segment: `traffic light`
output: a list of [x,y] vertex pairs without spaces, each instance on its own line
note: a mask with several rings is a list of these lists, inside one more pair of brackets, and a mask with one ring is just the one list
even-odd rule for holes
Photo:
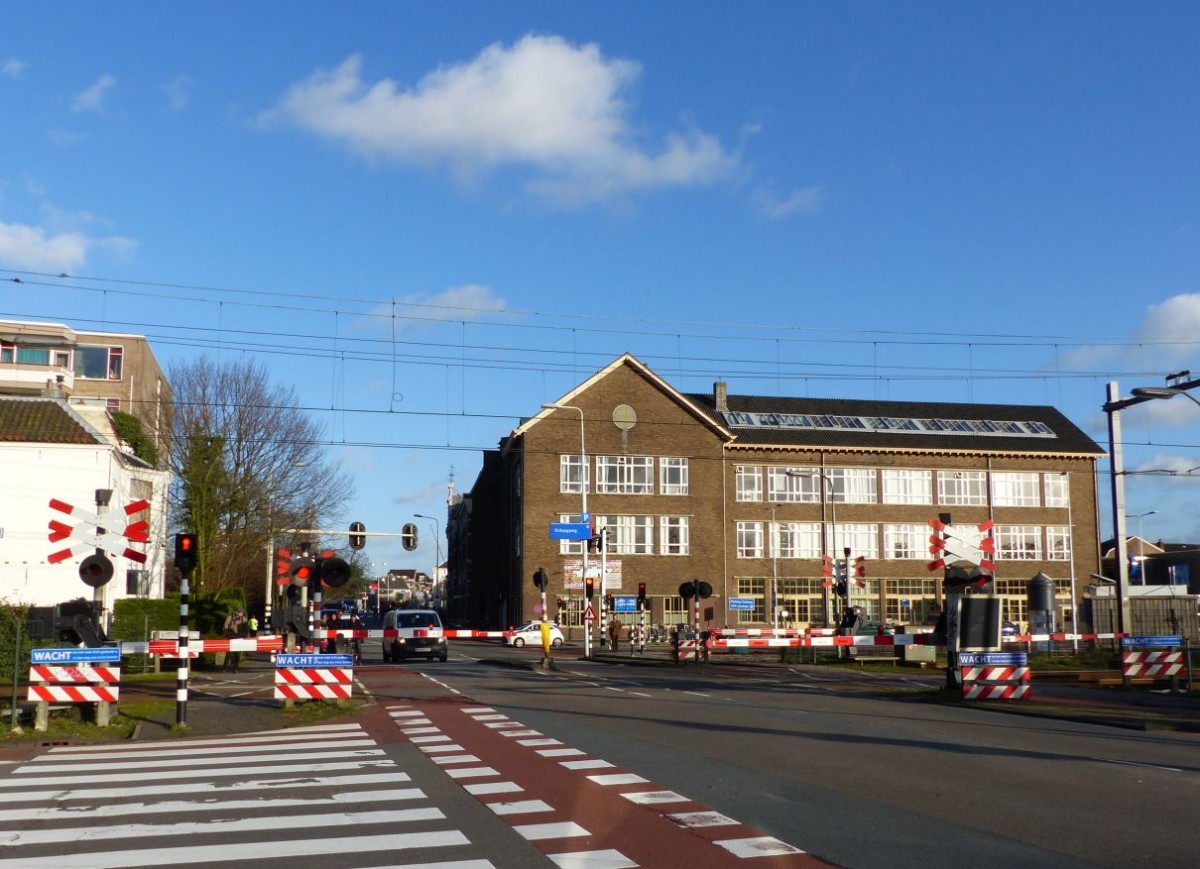
[[643,582],[638,582],[638,588],[637,599],[640,604],[644,604],[646,600],[646,584]]
[[585,580],[585,596],[588,601],[592,600],[594,596],[594,578],[588,576]]
[[352,522],[349,527],[349,545],[351,549],[360,550],[364,548],[366,541],[365,533],[366,529],[364,523],[360,522]]
[[320,559],[317,565],[317,572],[325,585],[333,587],[339,587],[346,584],[351,579],[351,570],[349,564],[344,560],[332,554]]
[[93,588],[98,588],[111,581],[114,571],[113,564],[103,552],[98,551],[86,557],[79,566],[79,574],[82,581],[87,585]]
[[533,575],[533,582],[536,588],[544,590],[548,587],[548,575],[544,568],[538,568]]
[[304,554],[295,556],[290,560],[288,572],[292,585],[299,587],[305,587],[309,585],[309,581],[317,575],[317,566],[312,558]]
[[611,593],[605,594],[605,607],[608,611],[612,611],[614,608],[614,597]]
[[416,525],[412,523],[407,523],[402,527],[401,540],[403,548],[407,551],[412,551],[416,549],[418,545],[418,534]]
[[190,533],[181,533],[176,535],[175,542],[175,556],[174,560],[175,566],[181,574],[188,575],[196,569],[198,558],[198,546],[197,535]]
[[98,606],[93,602],[81,598],[62,603],[57,606],[58,615],[55,631],[59,641],[77,645],[81,643],[89,647],[102,646],[107,640],[98,617]]
[[950,566],[945,569],[944,578],[944,589],[946,593],[963,593],[971,591],[981,593],[990,589],[993,580],[992,576],[984,572],[976,564],[969,567],[957,566]]
[[561,597],[557,599],[557,609],[560,610],[564,609],[566,606],[566,601]]

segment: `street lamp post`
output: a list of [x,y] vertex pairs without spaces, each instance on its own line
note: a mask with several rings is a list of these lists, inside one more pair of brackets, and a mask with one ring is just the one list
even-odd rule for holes
[[1138,520],[1139,526],[1138,541],[1139,539],[1139,550],[1138,554],[1140,558],[1144,560],[1145,556],[1144,545],[1145,543],[1143,521],[1144,517],[1157,514],[1158,510],[1150,510],[1136,515],[1132,517]]
[[[541,408],[555,410],[572,410],[578,413],[580,418],[581,480],[581,512],[580,523],[590,523],[590,517],[588,513],[587,496],[590,483],[590,471],[585,442],[584,412],[580,407],[566,404],[544,403]],[[584,541],[582,548],[581,586],[586,589],[588,567],[588,546],[590,541]],[[584,629],[585,657],[591,657],[591,625],[585,620]],[[604,577],[602,572],[599,593],[602,607],[605,593]]]
[[435,562],[434,569],[431,579],[431,596],[436,596],[436,590],[438,586],[438,571],[440,567],[441,558],[440,545],[440,534],[438,527],[437,520],[433,517],[421,514],[413,514],[415,518],[422,518],[430,521],[435,545]]
[[[830,508],[830,523],[828,540],[824,540],[824,527],[822,536],[826,546],[826,553],[831,554],[834,561],[834,578],[835,584],[838,576],[837,563],[837,539],[836,502],[834,498],[834,488],[832,480],[821,470],[810,475],[816,477],[821,481],[822,503],[822,520],[824,520],[824,507],[827,502]],[[845,599],[846,611],[850,610],[851,596],[849,570],[849,551],[847,548],[846,569],[846,592]],[[825,611],[823,615],[826,627],[830,622],[830,616],[828,602],[828,595],[824,595],[823,600]],[[825,498],[825,484],[829,484],[828,499]]]
[[1126,520],[1124,504],[1124,476],[1120,422],[1120,410],[1150,400],[1172,398],[1176,395],[1184,395],[1200,407],[1200,401],[1186,391],[1200,385],[1200,380],[1179,381],[1187,372],[1168,377],[1168,382],[1175,381],[1175,385],[1168,387],[1145,387],[1132,389],[1130,398],[1121,399],[1117,381],[1107,383],[1106,401],[1102,408],[1108,417],[1108,425],[1114,540],[1117,561],[1118,633],[1124,634],[1132,627],[1129,594],[1128,548],[1126,538]]

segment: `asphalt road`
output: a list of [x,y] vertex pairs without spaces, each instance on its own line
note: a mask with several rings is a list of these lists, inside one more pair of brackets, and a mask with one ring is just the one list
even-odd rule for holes
[[561,653],[553,673],[477,665],[471,658],[535,660],[536,654],[459,644],[452,662],[427,668],[444,684],[587,750],[703,800],[715,809],[834,863],[852,867],[1005,866],[1192,866],[1196,864],[1193,797],[1200,782],[1200,737],[1190,734],[1134,731],[1074,722],[1006,715],[980,707],[927,702],[937,677],[874,676],[806,666],[749,671],[739,668],[652,668],[583,662]]

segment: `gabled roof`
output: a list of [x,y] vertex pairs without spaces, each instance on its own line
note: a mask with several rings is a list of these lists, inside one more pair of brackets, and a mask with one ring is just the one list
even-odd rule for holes
[[[725,408],[719,411],[713,394],[691,393],[685,397],[735,434],[733,446],[837,448],[868,450],[909,450],[982,453],[1064,454],[1091,457],[1106,455],[1099,445],[1055,408],[1048,406],[752,396],[727,395]],[[995,423],[1010,424],[1011,434]]]
[[63,399],[43,397],[25,397],[5,396],[0,398],[0,442],[93,445],[109,445],[106,439],[67,404]]
[[[688,396],[678,391],[631,354],[625,353],[567,393],[552,404],[571,405],[576,397],[621,367],[630,368],[655,388],[672,399],[701,423],[710,428],[725,440],[733,439],[733,434],[723,421]],[[553,413],[555,409],[543,408],[534,416],[524,420],[512,433],[513,438],[523,435],[532,425]]]

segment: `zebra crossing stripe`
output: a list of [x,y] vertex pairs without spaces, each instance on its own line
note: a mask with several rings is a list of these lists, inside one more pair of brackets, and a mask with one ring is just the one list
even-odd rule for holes
[[[171,740],[168,749],[175,754],[180,747],[189,749],[207,746],[231,745],[230,740],[236,740],[236,744],[267,742],[293,742],[298,736],[308,740],[345,739],[348,733],[359,735],[365,733],[359,724],[331,724],[323,727],[299,727],[277,732],[239,734],[233,737],[217,737]],[[154,742],[136,746],[103,744],[53,747],[44,755],[40,755],[34,762],[64,754],[95,754],[127,751],[152,753],[164,747],[162,742]]]
[[[233,747],[223,755],[216,757],[208,756],[220,749],[202,749],[186,752],[186,756],[169,752],[147,754],[129,753],[115,753],[102,759],[94,756],[86,759],[77,759],[61,756],[53,758],[51,763],[44,762],[17,770],[16,774],[41,774],[63,772],[73,769],[106,770],[162,767],[162,757],[170,757],[172,767],[195,766],[214,763],[224,756],[229,756],[229,762],[237,763],[242,759],[232,756],[249,751],[259,755],[261,760],[303,760],[310,757],[313,746],[279,746],[276,750],[311,749],[307,751],[265,756],[266,749],[260,746],[242,747]],[[384,754],[383,750],[376,747],[376,742],[368,737],[339,744],[337,751],[329,750],[330,746],[319,746],[322,758],[330,760],[369,756],[380,756]]]
[[[315,772],[355,769],[396,765],[389,759],[363,759],[329,763],[301,763],[289,765],[233,766],[217,769],[179,769],[161,768],[154,774],[147,773],[141,777],[165,781],[209,777],[241,778],[248,775],[283,774],[291,773],[298,778],[304,778]],[[33,779],[0,779],[0,789],[25,789],[36,787],[76,786],[83,784],[121,784],[129,781],[128,773],[113,774],[49,776]]]
[[[143,869],[147,867],[185,866],[224,862],[241,865],[249,861],[276,858],[296,859],[301,852],[304,858],[345,853],[348,841],[344,836],[319,839],[269,841],[207,844],[202,848],[191,845],[168,848],[156,848],[105,852],[92,850],[85,853],[60,854],[38,857],[26,856],[0,860],[0,869]],[[371,836],[355,836],[352,841],[355,851],[387,853],[392,851],[461,846],[471,843],[458,829],[445,831],[413,833],[393,833]],[[446,865],[461,866],[457,861]],[[485,861],[479,866],[491,866]],[[297,851],[302,843],[302,852]]]

